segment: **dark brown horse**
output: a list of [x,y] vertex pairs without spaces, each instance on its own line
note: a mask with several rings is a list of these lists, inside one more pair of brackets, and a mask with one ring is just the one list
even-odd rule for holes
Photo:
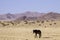
[[34,31],[33,29],[33,33],[35,33],[35,37],[36,39],[38,33],[40,39],[41,37],[41,30],[39,30],[35,29]]

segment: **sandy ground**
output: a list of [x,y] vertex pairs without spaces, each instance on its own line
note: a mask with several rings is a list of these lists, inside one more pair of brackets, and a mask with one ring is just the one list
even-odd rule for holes
[[[60,28],[0,28],[0,40],[60,40]],[[38,38],[35,38],[33,33],[32,30],[34,29],[40,29],[42,32],[42,37],[40,38],[36,37]]]
[[[0,27],[0,40],[60,40],[60,29],[59,24],[60,26],[60,22],[55,22],[58,24],[54,25],[54,23],[52,26],[45,22],[43,25],[39,26],[38,25],[37,23],[32,25],[25,24],[23,25],[20,24],[15,27],[16,26],[12,27]],[[37,38],[39,37],[35,38],[35,35],[33,33],[33,29],[37,29],[41,30],[42,34],[41,38]],[[46,25],[47,25],[49,27],[42,27]],[[51,23],[50,21],[49,23]],[[19,26],[20,26],[20,27],[19,28]]]

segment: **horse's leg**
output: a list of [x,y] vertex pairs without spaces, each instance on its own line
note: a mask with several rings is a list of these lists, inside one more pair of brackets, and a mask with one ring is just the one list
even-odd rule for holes
[[35,35],[35,39],[37,36],[37,32]]
[[41,34],[39,34],[39,38],[41,38]]

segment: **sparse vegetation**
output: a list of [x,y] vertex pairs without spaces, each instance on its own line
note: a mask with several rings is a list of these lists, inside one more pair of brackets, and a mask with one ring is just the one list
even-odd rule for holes
[[35,24],[35,22],[30,22],[33,24]]
[[37,23],[40,23],[39,19],[38,21],[37,19]]
[[27,23],[28,25],[28,21],[24,21],[26,25]]
[[51,25],[53,24],[48,24]]
[[28,40],[27,38],[26,40]]
[[44,21],[41,21],[41,23],[44,23]]
[[11,21],[9,22],[13,25],[15,24]]
[[[60,21],[53,21],[52,23],[50,20],[49,22],[45,22],[45,23],[41,21],[40,23],[36,22],[36,21],[31,21],[29,22],[29,21],[26,21],[26,20],[22,22],[20,22],[20,24],[18,26],[14,26],[15,24],[18,24],[18,22],[9,21],[9,22],[7,22],[5,21],[5,22],[0,22],[0,24],[2,24],[3,25],[2,28],[0,28],[0,40],[35,40],[34,35],[33,34],[32,31],[34,29],[36,28],[36,29],[41,29],[42,32],[42,37],[40,39],[36,38],[36,40],[50,40],[51,39],[52,40],[54,37],[56,40],[58,40],[57,38],[59,38],[60,39],[60,36],[57,35],[60,35],[60,32],[59,31],[60,31],[60,28],[59,27],[60,27]],[[54,24],[57,24],[58,23],[58,25],[56,25],[57,26],[57,28],[55,28],[53,27],[54,26]],[[27,25],[25,25],[25,22]],[[49,25],[50,25],[50,28],[49,28]],[[31,25],[29,23],[31,23]],[[42,23],[44,23],[44,25]],[[23,27],[22,25],[24,25]],[[39,25],[38,27],[37,25]],[[52,27],[51,25],[53,25]],[[10,28],[9,26],[11,26]],[[33,24],[35,24],[33,25]],[[8,25],[10,25],[8,26]],[[12,27],[14,27],[12,28]],[[42,22],[42,23],[41,22]],[[11,25],[12,24],[12,25]],[[4,27],[4,28],[3,28]],[[7,28],[6,28],[7,27]],[[55,34],[55,35],[54,35]],[[52,37],[51,37],[52,36]]]
[[4,26],[7,26],[3,23],[0,23]]
[[38,25],[41,26],[41,24]]
[[57,24],[55,23],[54,23],[55,25]]

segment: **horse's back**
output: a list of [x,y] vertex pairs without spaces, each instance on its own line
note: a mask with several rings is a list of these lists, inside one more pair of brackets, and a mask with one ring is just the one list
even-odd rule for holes
[[37,32],[41,33],[41,30],[37,30]]
[[35,30],[37,29],[33,30],[33,32],[37,33],[41,33],[41,30]]

